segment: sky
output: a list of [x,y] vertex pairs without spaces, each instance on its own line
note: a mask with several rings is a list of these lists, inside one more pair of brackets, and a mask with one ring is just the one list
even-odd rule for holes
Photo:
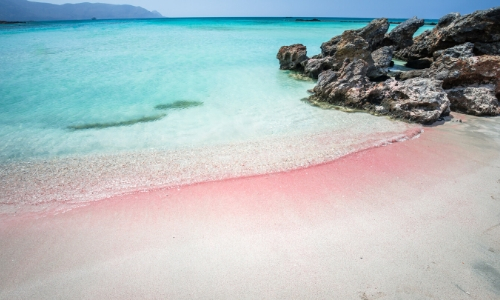
[[249,17],[253,16],[258,17],[356,17],[376,18],[380,17],[397,18],[407,18],[415,16],[427,19],[437,19],[450,12],[458,12],[462,14],[470,13],[476,10],[500,6],[499,0],[401,0],[274,0],[103,0],[99,1],[85,0],[30,0],[32,1],[58,4],[88,2],[96,2],[114,4],[127,4],[144,7],[149,10],[156,10],[166,17]]

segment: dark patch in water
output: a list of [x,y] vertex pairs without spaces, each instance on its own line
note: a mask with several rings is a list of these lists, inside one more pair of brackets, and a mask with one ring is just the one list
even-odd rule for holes
[[177,101],[173,103],[156,105],[155,108],[155,109],[159,110],[178,109],[186,109],[192,107],[200,106],[203,105],[203,102],[195,101],[188,101],[180,100],[182,101]]
[[91,123],[87,124],[77,125],[68,126],[67,128],[71,130],[76,130],[97,129],[102,129],[111,127],[130,126],[139,123],[143,123],[156,121],[161,119],[165,117],[167,115],[165,114],[161,114],[159,115],[149,116],[123,121],[116,122],[96,123]]
[[473,267],[485,280],[489,282],[490,285],[495,293],[500,295],[500,273],[498,270],[484,262],[479,262],[481,263],[476,263]]

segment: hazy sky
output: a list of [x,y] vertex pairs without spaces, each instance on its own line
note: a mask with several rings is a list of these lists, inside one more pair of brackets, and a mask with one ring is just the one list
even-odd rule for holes
[[469,13],[479,9],[486,9],[500,5],[500,0],[414,0],[410,1],[400,0],[316,0],[312,1],[302,0],[104,0],[100,1],[84,0],[30,0],[40,2],[45,2],[57,4],[87,2],[97,2],[115,4],[127,4],[144,7],[149,10],[156,10],[166,17],[202,17],[225,16],[274,16],[283,17],[288,16],[295,17],[299,16],[310,17],[382,17],[405,18],[415,16],[422,18],[438,18],[447,13],[452,12]]

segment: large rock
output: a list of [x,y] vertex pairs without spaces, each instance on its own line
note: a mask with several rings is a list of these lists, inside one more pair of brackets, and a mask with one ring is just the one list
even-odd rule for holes
[[392,61],[394,53],[393,48],[392,46],[386,46],[381,48],[380,48],[375,51],[371,53],[375,66],[379,68],[388,68],[393,66],[394,62]]
[[[360,29],[354,31],[368,43],[368,47],[370,51],[376,50],[377,46],[379,46],[384,38],[385,34],[389,28],[389,24],[388,19],[382,18],[380,19],[376,19],[372,21],[366,26]],[[333,56],[336,52],[338,43],[341,41],[342,37],[341,35],[334,37],[321,45],[322,55],[324,57],[329,56]]]
[[372,83],[367,76],[370,65],[366,61],[358,59],[353,61],[346,60],[338,73],[327,71],[321,74],[317,85],[313,90],[314,94],[309,98],[312,103],[327,102],[332,104],[360,109],[376,114],[384,114],[397,118],[425,124],[433,123],[441,116],[449,112],[449,101],[446,94],[442,88],[440,81],[429,78],[415,78],[400,82],[392,79],[379,83]]
[[295,70],[302,71],[304,67],[302,63],[308,59],[306,46],[299,44],[295,44],[288,46],[282,46],[279,50],[277,57],[279,61],[281,70]]
[[386,34],[382,43],[384,45],[394,45],[395,50],[397,50],[411,46],[413,43],[413,36],[418,29],[424,25],[424,20],[414,17],[403,22],[397,26],[387,34]]
[[451,103],[451,108],[453,111],[457,111],[478,116],[487,115],[495,116],[500,114],[500,104],[498,100],[495,96],[495,87],[492,83],[487,85],[463,87],[458,87],[446,90],[449,99]]
[[500,55],[500,42],[486,43],[485,43],[478,42],[474,44],[474,53],[478,55]]
[[450,102],[446,93],[441,86],[441,82],[435,79],[421,78],[412,78],[405,81],[397,81],[393,79],[387,80],[384,84],[384,97],[385,101],[382,102],[384,109],[393,117],[423,124],[431,124],[436,121],[442,116],[449,114],[450,108]]
[[495,93],[496,97],[500,97],[500,57],[487,55],[470,57],[455,58],[448,55],[441,55],[422,76],[429,78],[434,78],[443,81],[443,87],[446,89],[450,89],[459,86],[464,86],[488,84],[493,84],[495,87]]
[[312,78],[318,78],[318,75],[322,72],[326,70],[332,69],[334,62],[334,58],[332,57],[327,57],[323,58],[312,58],[306,61],[304,61],[304,74]]
[[459,45],[443,50],[441,50],[434,52],[433,56],[436,61],[440,56],[449,56],[453,58],[470,57],[474,56],[474,44],[469,42]]
[[478,11],[467,15],[461,16],[456,13],[447,15],[441,18],[437,25],[432,31],[428,31],[414,39],[413,45],[396,52],[396,57],[405,60],[414,60],[426,57],[432,57],[434,52],[440,50],[449,48],[466,42],[479,43],[495,43],[500,41],[500,6],[486,10]]

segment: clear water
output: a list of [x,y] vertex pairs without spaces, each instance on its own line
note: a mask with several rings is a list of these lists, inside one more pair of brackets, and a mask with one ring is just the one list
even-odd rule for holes
[[[185,19],[48,22],[0,26],[0,162],[4,171],[3,178],[12,177],[12,167],[25,162],[83,157],[90,161],[98,156],[149,151],[179,151],[276,140],[285,137],[298,137],[321,132],[349,132],[351,136],[388,132],[403,132],[408,127],[401,123],[364,114],[353,114],[315,108],[302,101],[315,82],[295,79],[290,72],[280,71],[275,57],[279,46],[300,43],[307,45],[309,56],[319,53],[321,43],[346,30],[366,26],[364,22],[296,22],[286,19]],[[170,106],[179,101],[191,101],[199,104],[183,108]]]

